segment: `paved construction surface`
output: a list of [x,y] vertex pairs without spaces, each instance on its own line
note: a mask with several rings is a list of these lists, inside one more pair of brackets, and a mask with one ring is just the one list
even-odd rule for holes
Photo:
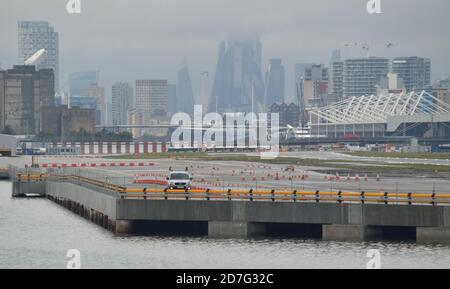
[[441,165],[450,165],[450,160],[438,159],[429,159],[407,158],[403,158],[375,157],[362,157],[349,155],[341,153],[333,152],[320,152],[312,151],[310,152],[282,152],[278,155],[281,157],[294,157],[308,159],[333,160],[355,161],[366,162],[379,162],[389,164],[418,164]]
[[[94,156],[84,156],[82,157],[42,157],[38,159],[39,163],[78,164],[97,164],[97,167],[80,167],[71,169],[75,172],[82,172],[86,176],[91,176],[95,178],[104,178],[111,182],[129,187],[150,187],[159,188],[163,186],[159,183],[164,182],[170,167],[175,170],[184,170],[187,166],[194,179],[193,186],[202,188],[275,190],[322,191],[380,192],[423,193],[450,193],[450,180],[429,178],[413,176],[405,178],[391,178],[386,175],[380,175],[378,180],[375,175],[368,176],[367,181],[365,175],[351,174],[349,180],[347,175],[342,175],[338,177],[315,172],[317,168],[294,166],[295,172],[286,171],[287,165],[273,165],[257,163],[226,161],[214,161],[209,162],[184,159],[176,160],[165,159],[147,160],[118,160],[106,159]],[[20,166],[30,163],[32,158],[26,157],[18,158],[2,158],[0,161],[5,164],[10,163]],[[136,166],[140,162],[145,162],[145,166]],[[328,171],[323,168],[319,168],[321,172]],[[106,165],[100,168],[101,163]],[[112,162],[116,166],[110,166]],[[329,154],[331,158],[333,153]]]

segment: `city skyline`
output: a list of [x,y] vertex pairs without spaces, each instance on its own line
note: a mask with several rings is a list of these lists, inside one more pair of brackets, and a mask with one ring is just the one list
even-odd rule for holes
[[0,232],[0,269],[148,269],[153,283],[184,288],[289,288],[299,277],[297,269],[450,269],[450,29],[450,0],[320,0],[38,0],[0,0]]
[[[260,34],[263,47],[262,70],[267,70],[270,58],[281,58],[286,68],[286,95],[290,101],[294,95],[293,64],[303,62],[328,63],[331,53],[335,48],[341,48],[344,60],[350,53],[360,57],[364,52],[356,48],[345,49],[341,44],[348,41],[366,42],[373,45],[371,55],[390,58],[405,56],[419,56],[433,59],[433,81],[449,75],[450,60],[446,56],[450,43],[444,36],[450,21],[444,16],[450,5],[447,1],[436,1],[432,7],[423,1],[403,1],[394,4],[384,3],[382,15],[369,15],[365,10],[363,1],[350,1],[346,6],[328,1],[323,5],[289,1],[277,4],[278,13],[270,13],[275,1],[247,1],[239,4],[239,9],[219,1],[215,5],[202,0],[195,0],[196,4],[204,8],[202,13],[192,10],[186,3],[171,1],[155,1],[149,4],[132,1],[126,6],[123,1],[107,1],[108,12],[102,10],[106,2],[98,0],[84,5],[82,15],[68,15],[63,4],[52,0],[42,1],[49,5],[7,0],[11,11],[21,11],[16,13],[0,14],[0,33],[6,44],[0,48],[0,60],[3,70],[13,66],[17,58],[17,22],[23,20],[46,20],[60,33],[61,83],[62,89],[69,74],[76,71],[97,70],[102,71],[102,86],[111,87],[114,82],[121,80],[133,83],[137,79],[153,78],[166,79],[171,83],[175,83],[177,69],[184,58],[189,59],[194,95],[200,95],[200,73],[206,70],[210,72],[210,88],[213,80],[217,59],[217,44],[230,33],[238,31],[253,32]],[[133,15],[133,19],[124,18],[116,24],[113,17],[125,13]],[[183,10],[182,16],[177,13],[176,26],[166,14]],[[147,30],[150,35],[160,40],[156,42],[138,36]],[[377,45],[392,40],[394,48],[387,50]],[[93,26],[88,24],[85,20],[94,15],[99,21]],[[416,20],[422,15],[434,15],[425,22]],[[365,29],[352,25],[361,21],[365,23]],[[409,20],[397,24],[398,19],[407,16]],[[148,21],[148,13],[159,17]],[[195,19],[206,20],[211,24],[206,25]],[[339,22],[340,17],[346,17],[346,23]],[[204,105],[209,99],[199,99]],[[322,22],[314,21],[322,18],[327,20]],[[408,5],[407,14],[402,8]],[[435,41],[441,45],[430,45]],[[166,17],[162,23],[160,17]],[[391,29],[395,23],[397,29]],[[97,42],[101,37],[102,43]]]

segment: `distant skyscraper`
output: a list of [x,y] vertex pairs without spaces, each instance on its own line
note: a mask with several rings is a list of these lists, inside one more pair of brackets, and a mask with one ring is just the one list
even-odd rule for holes
[[168,84],[168,112],[170,113],[174,113],[178,112],[177,95],[177,85],[173,84]]
[[230,37],[227,42],[221,42],[219,50],[219,56],[212,93],[209,104],[209,110],[222,112],[229,111],[250,112],[253,108],[255,112],[264,111],[264,86],[261,69],[262,47],[258,37]]
[[344,62],[343,77],[343,92],[344,96],[352,96],[375,95],[377,94],[377,88],[380,84],[381,80],[386,77],[390,70],[390,63],[389,59],[377,57],[370,57],[364,58],[349,59]]
[[194,110],[194,106],[195,102],[189,72],[187,65],[184,65],[182,69],[178,72],[177,83],[177,108],[176,112],[184,112],[189,114],[193,114]]
[[124,82],[118,82],[112,85],[112,91],[112,124],[115,125],[126,125],[128,117],[127,115],[128,111],[132,109],[134,104],[133,103],[133,90],[132,86],[128,83]]
[[105,90],[103,87],[99,87],[97,83],[93,83],[82,91],[82,96],[85,96],[94,98],[96,102],[97,110],[100,115],[100,120],[97,119],[97,125],[105,125],[108,123],[107,110],[107,106],[105,96]]
[[285,69],[282,63],[281,59],[271,59],[269,67],[266,73],[266,84],[265,99],[266,107],[269,108],[272,104],[284,102],[285,94]]
[[397,73],[399,77],[403,79],[407,92],[424,90],[431,85],[431,60],[427,58],[422,58],[413,56],[415,57],[402,57],[394,58],[392,62],[392,72]]
[[330,63],[340,62],[341,60],[341,51],[339,49],[335,49],[334,51],[333,49],[332,55],[330,61]]
[[303,78],[304,78],[305,72],[306,69],[310,68],[315,64],[311,63],[296,63],[294,67],[294,75],[295,83],[299,83],[302,77]]
[[88,88],[90,85],[95,83],[99,83],[99,72],[97,71],[84,71],[82,72],[78,72],[70,74],[69,79],[69,86],[70,96],[81,95],[82,95],[84,89]]
[[328,68],[324,67],[323,65],[315,64],[310,67],[306,68],[304,74],[304,79],[306,80],[310,80],[314,81],[321,80],[325,81],[329,80],[329,75]]
[[322,102],[322,98],[328,94],[329,83],[329,79],[328,68],[326,68],[322,65],[313,65],[310,67],[306,68],[301,79],[301,98],[303,101],[305,106],[320,106]]
[[47,22],[35,21],[20,21],[18,24],[18,59],[20,64],[24,64],[24,62],[40,50],[45,48],[45,54],[42,59],[36,67],[38,69],[53,69],[55,77],[55,91],[59,91],[59,37],[58,32],[55,32],[53,27]]
[[136,109],[141,112],[148,113],[157,116],[166,116],[168,111],[168,85],[167,80],[137,80],[135,90],[136,88]]
[[344,94],[343,89],[343,78],[344,66],[344,62],[340,61],[336,62],[332,62],[331,64],[330,71],[330,93],[334,95],[336,99],[341,100]]

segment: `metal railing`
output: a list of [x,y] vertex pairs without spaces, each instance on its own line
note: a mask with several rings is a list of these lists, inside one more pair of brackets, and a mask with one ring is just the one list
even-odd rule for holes
[[16,181],[23,182],[39,182],[46,181],[48,177],[48,175],[46,174],[38,174],[22,173],[18,173],[15,178]]
[[16,181],[40,181],[69,182],[79,185],[93,187],[107,193],[123,199],[164,200],[195,200],[218,201],[239,201],[262,202],[298,202],[321,203],[334,203],[343,204],[348,203],[371,204],[383,204],[387,205],[391,204],[404,205],[429,205],[433,206],[442,205],[450,205],[450,194],[425,193],[357,192],[337,191],[316,191],[294,190],[290,191],[264,190],[243,190],[223,189],[225,190],[210,189],[172,190],[159,187],[148,187],[140,188],[127,186],[131,180],[123,180],[123,178],[112,178],[105,174],[89,172],[75,169],[58,169],[56,170],[48,170],[46,174],[41,173],[17,171],[15,177]]
[[9,176],[12,181],[43,181],[46,179],[47,175],[42,172],[42,170],[35,168],[20,168],[16,166],[10,165],[9,165],[7,169]]
[[140,199],[149,200],[153,199],[174,200],[213,200],[246,201],[287,202],[302,202],[323,203],[323,202],[344,204],[345,203],[358,203],[367,204],[372,203],[385,204],[428,205],[450,205],[450,194],[425,194],[403,193],[391,193],[385,192],[381,193],[371,192],[323,192],[317,191],[313,192],[297,191],[278,191],[230,190],[171,190],[167,189],[157,190],[153,190],[130,188],[119,192],[122,199]]

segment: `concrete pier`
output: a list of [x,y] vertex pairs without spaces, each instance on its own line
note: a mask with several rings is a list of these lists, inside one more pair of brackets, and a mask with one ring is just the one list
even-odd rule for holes
[[46,186],[45,182],[23,182],[15,180],[13,182],[13,191],[12,196],[17,198],[24,197],[44,197],[46,192]]
[[122,220],[116,220],[115,223],[115,228],[114,232],[118,235],[129,235],[133,233],[133,223],[132,221]]
[[322,236],[323,240],[330,241],[342,241],[361,242],[373,239],[382,237],[382,227],[375,227],[360,225],[323,225],[322,230]]
[[425,243],[446,244],[450,244],[450,228],[443,228],[439,227],[433,228],[434,227],[427,228],[419,227],[417,228],[416,229],[416,241],[419,243]]
[[208,236],[215,238],[245,238],[249,237],[263,234],[266,232],[266,228],[265,224],[261,223],[257,223],[237,221],[225,222],[221,222],[210,221],[208,224]]
[[48,180],[44,182],[19,182],[15,185],[14,194],[19,195],[25,192],[42,192],[51,200],[65,207],[75,213],[119,235],[127,235],[136,233],[167,234],[201,234],[216,238],[244,238],[260,235],[274,235],[279,236],[287,234],[304,237],[321,238],[328,241],[354,241],[359,242],[374,239],[379,239],[389,235],[410,240],[411,237],[421,243],[450,243],[450,207],[446,206],[419,205],[377,204],[317,202],[293,202],[207,200],[195,200],[175,199],[177,200],[124,198],[115,190],[88,184]]

